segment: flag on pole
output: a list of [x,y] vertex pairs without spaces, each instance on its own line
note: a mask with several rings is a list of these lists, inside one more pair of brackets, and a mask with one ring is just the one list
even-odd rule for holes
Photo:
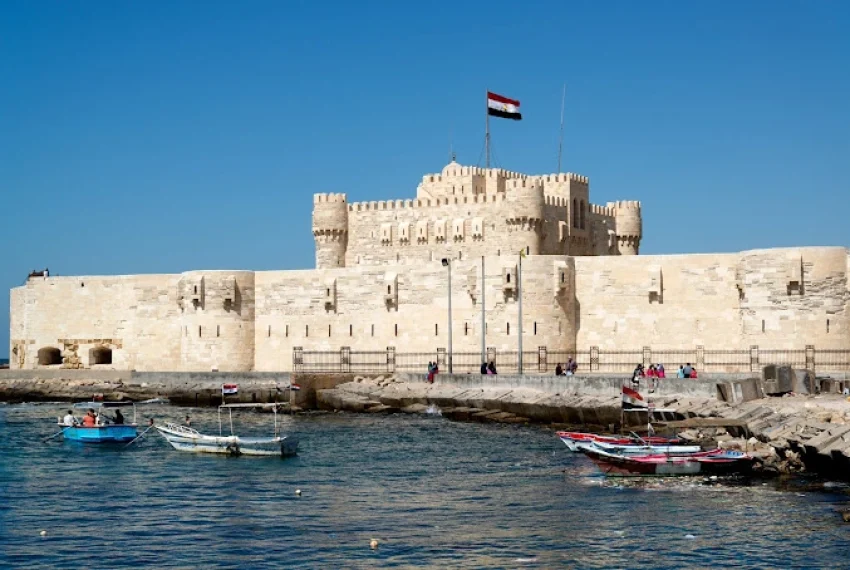
[[290,389],[293,391],[297,391],[301,390],[301,386],[299,384],[293,383],[290,385]]
[[238,384],[222,384],[221,391],[222,395],[230,395],[238,393]]
[[522,116],[519,109],[520,105],[519,101],[502,96],[488,91],[487,93],[488,115],[515,120],[521,120]]
[[625,410],[644,409],[648,409],[648,406],[641,395],[635,390],[624,385],[622,388],[622,408]]

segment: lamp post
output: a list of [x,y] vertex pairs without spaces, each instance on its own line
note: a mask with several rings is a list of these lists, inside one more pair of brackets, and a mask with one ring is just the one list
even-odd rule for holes
[[453,370],[452,361],[452,305],[451,272],[451,268],[450,259],[446,258],[442,258],[442,265],[448,269],[448,289],[447,291],[448,299],[448,370],[449,374],[452,374]]

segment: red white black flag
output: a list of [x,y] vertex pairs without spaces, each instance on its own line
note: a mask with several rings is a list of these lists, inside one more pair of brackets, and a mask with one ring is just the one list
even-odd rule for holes
[[519,109],[521,103],[517,100],[511,99],[488,91],[487,95],[488,115],[516,120],[521,120],[522,116]]
[[622,406],[624,410],[639,409],[648,409],[648,405],[637,391],[626,386],[622,386]]

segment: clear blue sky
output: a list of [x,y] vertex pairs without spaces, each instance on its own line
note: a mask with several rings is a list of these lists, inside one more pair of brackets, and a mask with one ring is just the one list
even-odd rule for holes
[[[644,230],[642,253],[707,252],[794,245],[848,245],[850,234],[850,3],[834,1],[660,2],[339,2],[109,2],[103,1],[9,2],[0,3],[0,194],[2,202],[0,289],[21,285],[30,269],[47,267],[59,275],[160,273],[223,268],[257,269],[308,268],[314,264],[310,217],[313,192],[346,192],[350,200],[412,198],[419,178],[447,163],[450,133],[460,162],[472,165],[482,160],[485,89],[521,100],[524,121],[493,120],[492,129],[497,166],[530,173],[555,172],[562,84],[567,83],[564,169],[591,177],[591,200],[638,199],[643,202]],[[0,357],[9,353],[7,309],[0,311]]]

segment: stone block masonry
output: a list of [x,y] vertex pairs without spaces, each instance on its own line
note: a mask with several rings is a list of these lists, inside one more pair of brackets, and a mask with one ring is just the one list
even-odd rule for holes
[[524,351],[545,347],[554,354],[584,354],[593,346],[605,351],[646,347],[670,353],[703,347],[712,351],[783,350],[850,350],[848,319],[848,250],[840,247],[770,249],[727,254],[638,256],[642,233],[641,204],[635,201],[612,202],[603,206],[590,203],[590,179],[577,174],[528,175],[496,169],[482,169],[450,163],[439,173],[424,177],[413,200],[348,203],[345,194],[316,194],[313,206],[313,232],[316,245],[316,269],[291,271],[192,271],[175,275],[33,277],[10,293],[10,368],[15,369],[88,369],[154,371],[292,371],[294,350],[344,352],[376,359],[393,347],[400,352],[431,355],[448,348],[450,295],[452,353],[477,353],[484,331],[487,349],[502,353],[518,350],[519,301],[521,296]]

